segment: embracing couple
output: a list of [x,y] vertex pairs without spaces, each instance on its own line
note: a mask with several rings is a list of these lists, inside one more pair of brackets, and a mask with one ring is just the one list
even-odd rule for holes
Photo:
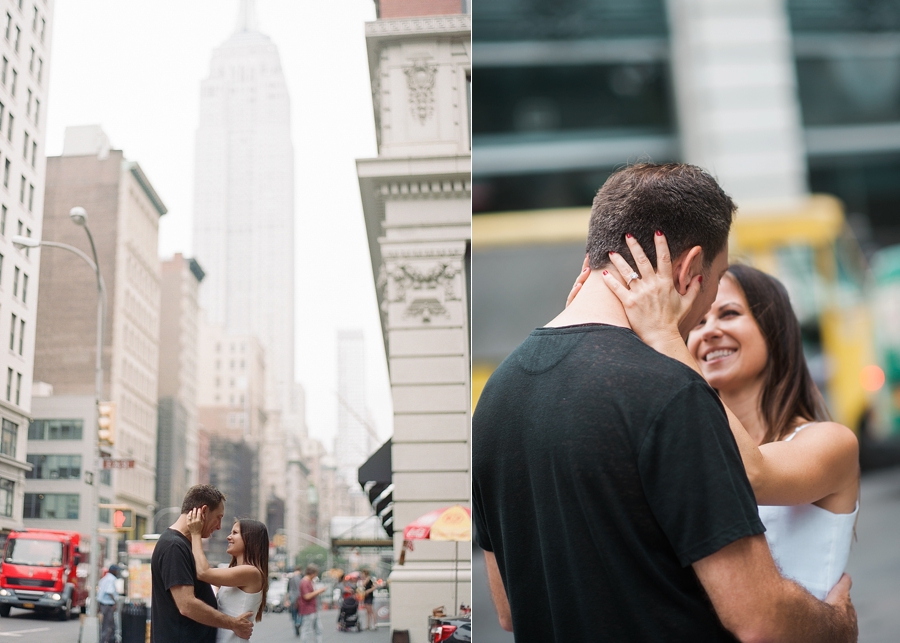
[[[264,524],[254,520],[236,520],[228,536],[226,553],[232,556],[228,569],[211,568],[203,551],[202,541],[220,528],[225,511],[225,496],[212,485],[196,485],[188,491],[183,501],[179,518],[160,537],[154,549],[151,562],[152,584],[151,633],[153,643],[228,643],[249,639],[253,629],[252,620],[261,621],[268,585],[268,532]],[[212,584],[219,587],[218,593],[213,593]]]
[[585,264],[563,312],[543,328],[536,329],[498,368],[484,388],[473,418],[473,499],[476,541],[484,549],[489,581],[501,623],[521,643],[529,641],[719,641],[856,642],[856,614],[849,598],[850,579],[844,572],[858,508],[859,477],[857,437],[846,427],[831,421],[804,361],[799,327],[785,289],[775,278],[747,266],[728,266],[727,243],[736,206],[711,176],[696,166],[639,164],[615,172],[598,192],[592,207]]

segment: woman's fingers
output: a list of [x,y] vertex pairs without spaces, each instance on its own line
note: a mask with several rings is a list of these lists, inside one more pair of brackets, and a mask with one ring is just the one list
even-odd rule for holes
[[636,264],[638,272],[641,278],[645,278],[654,273],[654,269],[639,243],[634,236],[630,234],[626,234],[626,242],[631,252]]
[[703,279],[702,275],[698,275],[692,279],[685,294],[682,299],[683,303],[683,309],[686,311],[690,310],[701,289]]
[[629,298],[630,292],[627,288],[623,286],[617,278],[610,272],[606,270],[602,270],[602,277],[609,288],[624,305],[626,304]]
[[578,293],[590,274],[589,258],[586,256],[585,260],[582,267],[582,272],[576,280],[566,300],[566,308],[570,305]]
[[672,279],[672,273],[671,256],[665,235],[660,231],[656,231],[654,238],[656,248],[657,262],[656,273],[661,278]]
[[[619,275],[622,279],[622,281],[627,287],[630,282],[632,274],[634,271],[633,267],[619,254],[614,252],[610,252],[609,257]],[[616,279],[614,275],[612,279]]]

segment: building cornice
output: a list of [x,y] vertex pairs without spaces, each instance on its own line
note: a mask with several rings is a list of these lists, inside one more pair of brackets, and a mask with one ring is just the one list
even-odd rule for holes
[[167,209],[143,172],[137,162],[131,161],[126,161],[125,164],[127,170],[131,172],[160,216],[167,214]]
[[365,34],[367,39],[380,38],[394,38],[400,36],[440,35],[459,35],[471,33],[472,25],[472,19],[470,14],[457,14],[459,15],[428,16],[379,20],[365,24]]

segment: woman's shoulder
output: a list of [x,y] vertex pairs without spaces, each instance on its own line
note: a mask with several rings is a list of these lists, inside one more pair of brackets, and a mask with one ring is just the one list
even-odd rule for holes
[[841,451],[846,451],[852,454],[858,453],[859,443],[858,436],[848,427],[835,421],[823,421],[819,422],[810,422],[803,424],[796,428],[794,433],[790,434],[787,438],[799,444],[808,444],[813,441],[830,445],[835,449]]

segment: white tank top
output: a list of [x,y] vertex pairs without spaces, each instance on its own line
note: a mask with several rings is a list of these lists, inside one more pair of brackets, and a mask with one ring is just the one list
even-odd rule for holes
[[[218,610],[230,616],[238,616],[246,612],[252,612],[251,621],[255,621],[256,615],[261,603],[262,591],[249,594],[236,587],[228,587],[222,586],[217,594]],[[218,629],[216,643],[228,643],[248,640],[238,638],[233,631],[225,629]]]
[[[858,507],[858,502],[853,512],[848,514],[836,514],[812,504],[792,506],[759,506],[759,516],[766,528],[765,535],[774,559],[784,576],[796,581],[818,599],[823,600],[842,575],[848,561]],[[791,440],[802,429],[810,425],[804,424],[796,429],[785,441]]]

